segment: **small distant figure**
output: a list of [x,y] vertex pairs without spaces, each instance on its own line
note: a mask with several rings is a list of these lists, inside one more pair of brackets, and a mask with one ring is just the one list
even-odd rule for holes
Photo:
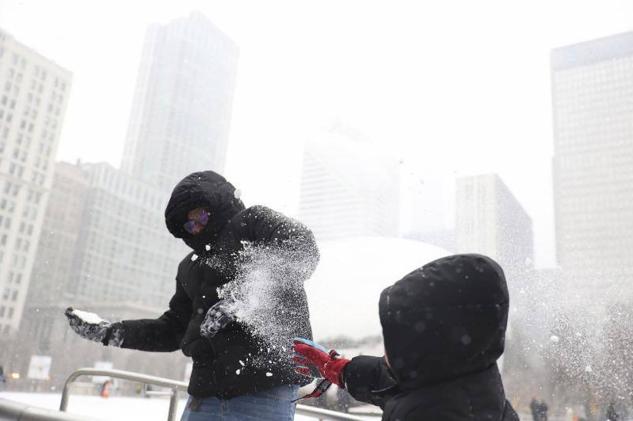
[[619,414],[616,409],[613,401],[611,401],[608,406],[606,414],[606,417],[607,421],[620,421],[621,419],[620,415]]
[[4,389],[4,388],[6,384],[6,378],[4,374],[4,371],[3,366],[0,366],[0,390]]
[[102,385],[100,391],[100,396],[103,398],[108,398],[110,395],[112,384],[112,380],[108,379]]
[[547,421],[548,419],[548,406],[545,401],[541,401],[540,403],[539,414],[540,416],[539,421]]
[[548,421],[548,416],[547,414],[548,410],[548,406],[544,401],[540,401],[535,398],[533,398],[530,404],[531,413],[534,421]]

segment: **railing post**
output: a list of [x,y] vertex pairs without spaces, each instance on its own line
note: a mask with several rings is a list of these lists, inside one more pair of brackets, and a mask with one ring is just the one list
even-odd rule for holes
[[69,394],[71,385],[76,379],[79,375],[77,370],[67,378],[63,388],[60,406],[60,411],[66,412],[68,406]]
[[168,417],[168,421],[175,421],[177,413],[178,399],[178,391],[176,388],[172,388],[172,394],[170,398]]

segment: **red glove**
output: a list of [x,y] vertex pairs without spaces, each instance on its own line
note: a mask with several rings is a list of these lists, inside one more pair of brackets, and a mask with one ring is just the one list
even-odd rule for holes
[[[301,338],[295,338],[293,348],[295,352],[293,359],[297,366],[294,370],[299,374],[310,377],[320,376],[342,388],[344,388],[343,376],[342,376],[344,368],[350,361],[344,358],[340,358],[338,353],[334,350],[328,351],[321,346],[309,340]],[[313,371],[315,368],[318,374]]]

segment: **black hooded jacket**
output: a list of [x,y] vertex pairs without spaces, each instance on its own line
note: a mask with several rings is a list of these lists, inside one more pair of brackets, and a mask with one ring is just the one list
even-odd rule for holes
[[354,358],[345,368],[344,377],[346,388],[356,399],[383,407],[383,420],[396,421],[453,421],[478,420],[515,421],[518,417],[505,397],[503,386],[496,362],[503,352],[509,300],[505,278],[501,267],[491,259],[482,255],[469,254],[451,256],[436,260],[410,273],[380,294],[379,310],[388,365],[383,358],[362,356]]
[[[176,280],[176,291],[169,303],[169,309],[157,319],[120,321],[123,331],[123,348],[167,352],[180,349],[194,360],[188,391],[194,397],[215,396],[226,399],[263,390],[283,384],[304,384],[304,378],[295,374],[289,361],[280,361],[279,355],[271,355],[269,347],[241,323],[233,322],[211,339],[200,337],[200,325],[210,307],[219,301],[217,288],[235,280],[238,273],[245,244],[267,249],[272,254],[277,249],[282,251],[284,285],[280,285],[281,297],[274,304],[294,330],[291,335],[311,337],[307,301],[302,282],[309,278],[316,266],[319,256],[313,235],[305,226],[277,212],[262,206],[254,206],[246,209],[237,196],[234,187],[221,176],[211,171],[190,174],[175,187],[165,212],[167,227],[173,235],[184,240],[194,251],[186,256],[179,265]],[[189,211],[199,207],[205,207],[210,213],[209,222],[203,231],[194,237],[183,229]]]

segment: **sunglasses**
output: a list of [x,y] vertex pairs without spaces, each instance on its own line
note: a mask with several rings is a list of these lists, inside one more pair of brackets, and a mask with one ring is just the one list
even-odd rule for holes
[[189,212],[188,217],[188,221],[183,224],[184,230],[190,234],[196,235],[202,231],[206,226],[209,220],[210,213],[207,210],[199,208]]

